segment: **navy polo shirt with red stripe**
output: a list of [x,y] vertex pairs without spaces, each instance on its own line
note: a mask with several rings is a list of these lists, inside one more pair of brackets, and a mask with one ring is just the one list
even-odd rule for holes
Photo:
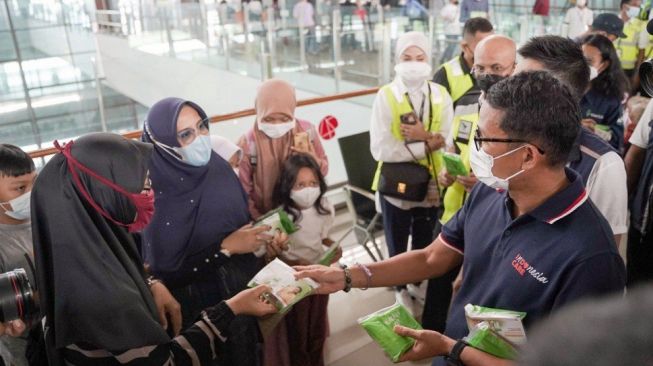
[[564,305],[585,297],[623,291],[625,284],[625,269],[623,261],[617,251],[612,232],[607,222],[588,197],[580,176],[571,169],[564,168],[570,184],[531,212],[515,218],[511,215],[513,202],[505,191],[500,192],[482,184],[477,184],[461,210],[443,227],[440,237],[446,246],[464,255],[464,270],[462,287],[452,304],[445,334],[458,340],[468,334],[463,307],[469,303],[482,306],[527,312],[523,325],[527,327]]

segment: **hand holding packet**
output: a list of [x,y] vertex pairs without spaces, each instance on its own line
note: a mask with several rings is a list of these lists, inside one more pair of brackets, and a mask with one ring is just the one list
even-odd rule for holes
[[[278,231],[289,235],[296,232],[300,229],[292,220],[286,211],[279,207],[265,214],[255,221],[253,225],[254,227],[264,225],[270,226],[272,228],[263,234],[274,236]],[[262,257],[266,252],[266,248],[263,244],[254,254],[258,257]]]
[[297,280],[294,277],[295,270],[279,259],[275,259],[269,263],[261,270],[260,270],[248,284],[249,287],[255,287],[262,284],[269,286],[272,290],[266,297],[282,314],[290,310],[291,307],[302,299],[312,294],[315,289],[319,287],[319,284],[309,278]]
[[421,326],[413,317],[403,305],[396,303],[394,305],[377,311],[362,318],[358,319],[358,323],[362,326],[374,341],[380,346],[393,362],[397,362],[402,355],[412,348],[415,342],[412,338],[399,335],[394,332],[394,326],[399,325],[414,329],[422,330]]

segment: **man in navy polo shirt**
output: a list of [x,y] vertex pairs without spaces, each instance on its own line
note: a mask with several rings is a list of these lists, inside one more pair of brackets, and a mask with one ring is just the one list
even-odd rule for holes
[[[345,269],[319,266],[300,267],[298,277],[310,277],[321,283],[318,293],[329,293],[353,287],[382,287],[399,285],[441,275],[462,262],[464,270],[463,283],[453,302],[444,335],[430,330],[417,331],[400,327],[395,331],[418,340],[413,348],[401,360],[415,360],[444,355],[466,366],[505,364],[506,360],[500,360],[458,341],[468,333],[463,307],[469,303],[483,306],[527,312],[524,322],[527,327],[565,305],[579,299],[623,290],[625,283],[625,267],[616,249],[609,224],[589,199],[579,175],[565,166],[572,144],[578,133],[580,116],[578,104],[566,86],[546,72],[523,72],[500,82],[490,89],[481,107],[477,136],[472,147],[472,167],[477,177],[483,184],[477,184],[462,208],[443,228],[441,235],[427,248],[407,253],[367,266],[357,266]],[[436,358],[435,364],[444,364],[443,358]]]

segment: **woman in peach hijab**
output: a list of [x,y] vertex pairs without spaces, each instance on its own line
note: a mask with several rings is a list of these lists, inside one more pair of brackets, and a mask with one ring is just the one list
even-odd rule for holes
[[254,127],[240,138],[239,145],[244,153],[239,172],[240,179],[249,197],[249,207],[251,215],[254,219],[273,209],[272,199],[274,188],[284,162],[290,154],[295,152],[311,154],[320,166],[322,174],[326,176],[328,169],[328,161],[315,127],[309,122],[295,118],[296,99],[294,87],[284,81],[277,79],[272,79],[261,84],[258,91],[255,104],[256,114],[256,121]]
[[[286,82],[278,79],[272,79],[263,83],[259,88],[255,102],[256,114],[256,121],[252,129],[242,136],[238,144],[244,153],[240,163],[239,176],[248,196],[250,215],[255,219],[275,208],[273,201],[274,189],[286,159],[293,153],[305,153],[310,155],[318,162],[322,174],[326,176],[328,169],[328,161],[316,130],[312,123],[295,118],[296,99],[294,88]],[[285,321],[281,321],[271,334],[265,336],[264,366],[292,366],[288,341],[288,333],[292,329],[287,329]]]

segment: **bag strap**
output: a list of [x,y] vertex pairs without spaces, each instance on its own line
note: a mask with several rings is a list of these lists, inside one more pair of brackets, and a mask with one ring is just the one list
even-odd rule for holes
[[[429,105],[429,116],[428,131],[430,131],[432,126],[434,116],[433,115],[433,107],[431,99],[432,97],[432,92],[430,83],[427,80],[427,86],[429,91],[427,96]],[[419,161],[409,147],[407,142],[404,142],[404,146],[417,164]],[[426,154],[427,159],[431,168],[435,173],[435,169],[432,163],[431,159],[430,154]],[[414,113],[416,113],[415,109],[409,96],[406,95],[407,99]],[[423,118],[423,112],[424,100],[422,103],[422,114],[419,118]]]

